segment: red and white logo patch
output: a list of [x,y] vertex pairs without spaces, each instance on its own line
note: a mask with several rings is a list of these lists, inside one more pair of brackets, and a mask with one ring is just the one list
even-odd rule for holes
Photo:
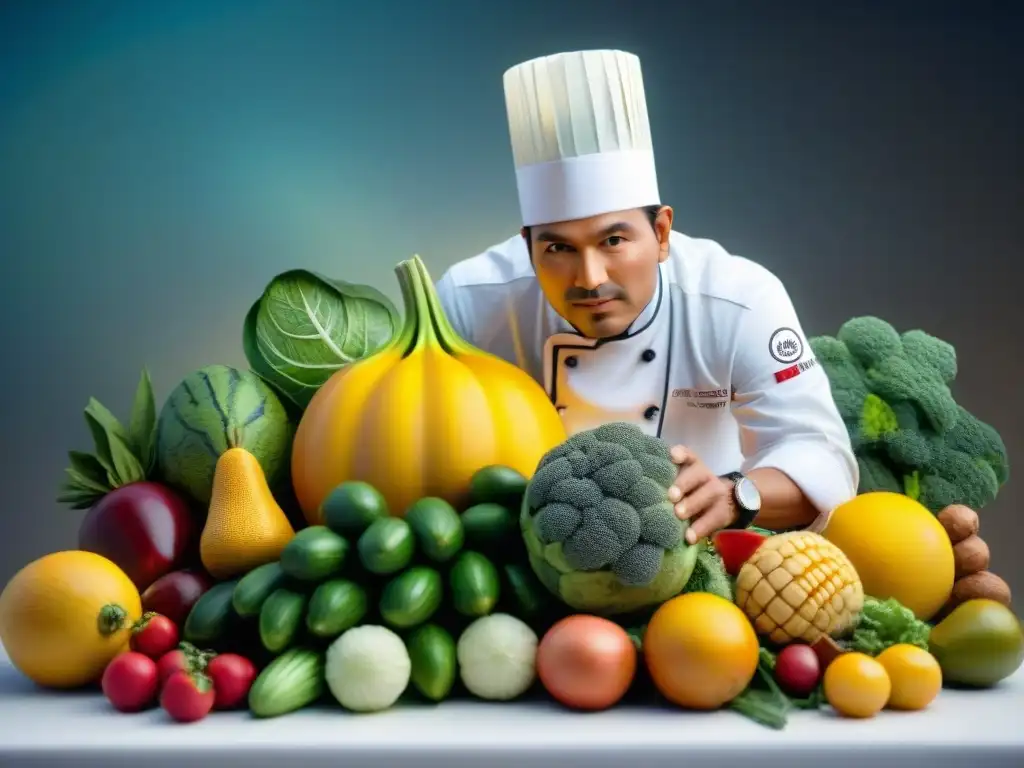
[[777,383],[782,383],[797,376],[801,373],[815,366],[817,362],[815,358],[803,361],[776,372],[774,376]]

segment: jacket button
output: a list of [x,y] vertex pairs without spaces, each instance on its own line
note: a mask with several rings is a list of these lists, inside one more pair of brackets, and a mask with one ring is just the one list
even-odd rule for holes
[[567,367],[571,368],[575,368],[578,363],[578,359],[574,356],[569,356],[565,358],[564,363]]
[[650,362],[654,360],[656,356],[656,352],[652,349],[648,349],[643,351],[641,358],[644,362]]
[[644,418],[647,420],[653,420],[657,416],[659,412],[659,408],[655,406],[649,406],[644,412]]

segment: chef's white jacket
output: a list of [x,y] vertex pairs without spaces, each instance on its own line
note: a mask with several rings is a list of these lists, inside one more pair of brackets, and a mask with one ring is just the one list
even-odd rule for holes
[[671,232],[669,257],[660,267],[660,279],[653,299],[623,336],[601,341],[584,337],[554,311],[539,288],[524,239],[518,235],[450,268],[436,284],[440,299],[453,327],[465,340],[524,369],[542,385],[560,413],[570,434],[616,420],[634,423],[648,433],[693,450],[717,475],[769,466],[783,471],[797,483],[820,513],[810,529],[822,529],[832,509],[855,495],[860,476],[848,434],[834,403],[826,374],[813,355],[784,285],[769,270],[745,258],[731,255],[715,242]]

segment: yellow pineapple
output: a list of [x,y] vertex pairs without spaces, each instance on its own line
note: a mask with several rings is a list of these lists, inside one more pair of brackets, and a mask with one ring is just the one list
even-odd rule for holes
[[823,635],[838,636],[852,627],[863,607],[864,595],[861,581],[852,564],[840,549],[817,533],[798,531],[769,536],[743,565],[736,579],[735,601],[752,622],[757,632],[774,643],[785,644],[795,641],[813,643]]

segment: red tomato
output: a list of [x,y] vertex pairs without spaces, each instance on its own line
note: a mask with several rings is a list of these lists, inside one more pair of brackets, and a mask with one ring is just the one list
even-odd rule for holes
[[612,621],[590,615],[574,615],[560,621],[547,632],[539,644],[537,656],[538,677],[546,690],[563,705],[577,709],[590,710],[605,709],[617,703],[628,690],[635,676],[637,661],[636,647],[626,631]]
[[206,673],[212,681],[215,693],[214,708],[222,710],[235,708],[245,702],[251,686],[257,675],[256,667],[250,660],[238,654],[224,653],[216,656],[207,663]]
[[130,642],[132,649],[148,656],[153,659],[159,659],[176,647],[179,641],[179,634],[177,626],[167,617],[153,613],[146,613],[133,630]]
[[190,671],[188,658],[184,652],[180,649],[176,649],[164,654],[157,663],[159,685],[162,687],[173,673],[179,671]]
[[190,673],[183,671],[176,671],[168,678],[161,691],[160,702],[163,709],[176,721],[186,723],[197,721],[209,714],[213,707],[215,695],[212,683],[206,675],[199,673]]
[[118,655],[107,665],[101,679],[101,688],[106,697],[116,709],[122,712],[136,712],[146,708],[154,703],[158,692],[158,673],[156,663],[150,658],[140,653],[130,651]]

